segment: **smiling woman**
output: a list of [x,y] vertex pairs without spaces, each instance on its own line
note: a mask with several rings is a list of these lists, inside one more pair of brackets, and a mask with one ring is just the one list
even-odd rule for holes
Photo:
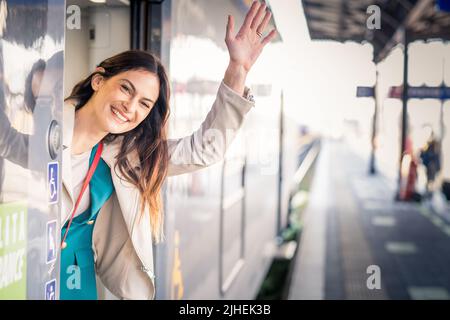
[[[95,72],[87,78],[76,85],[71,94],[66,100],[75,104],[75,118],[71,150],[72,155],[78,155],[90,150],[102,140],[111,143],[120,138],[122,142],[117,164],[120,171],[127,179],[138,187],[142,194],[143,200],[149,204],[153,213],[157,213],[159,209],[159,191],[167,170],[168,153],[166,139],[166,123],[169,112],[169,84],[164,68],[158,59],[151,54],[141,51],[127,51],[110,58],[100,63]],[[139,174],[131,169],[126,156],[136,151],[140,158],[147,160],[142,163]],[[160,235],[155,223],[153,231],[155,236]],[[153,188],[146,187],[150,180]],[[158,221],[156,217],[152,217],[154,221]]]
[[[70,156],[72,177],[69,183],[69,196],[78,195],[77,204],[62,230],[63,250],[61,255],[63,272],[74,264],[80,266],[82,272],[81,285],[82,291],[73,286],[68,291],[65,285],[71,274],[62,273],[61,299],[69,299],[96,298],[95,285],[95,273],[91,263],[84,267],[79,265],[79,261],[91,261],[91,245],[95,222],[99,211],[116,190],[111,174],[116,175],[115,170],[118,169],[120,177],[130,183],[139,191],[141,198],[141,214],[147,204],[151,217],[152,233],[155,239],[160,238],[160,189],[167,172],[168,162],[168,151],[166,137],[166,123],[169,112],[169,83],[164,68],[158,59],[151,54],[141,51],[127,51],[107,59],[98,65],[94,73],[76,85],[66,100],[67,109],[73,108],[73,131],[64,134],[67,140],[71,135],[71,142],[67,149]],[[94,160],[92,156],[105,142],[105,150],[89,184],[84,185],[86,175]],[[112,167],[114,174],[108,170],[108,163],[104,161],[113,144],[121,148],[115,155],[116,160]],[[131,166],[128,156],[134,153],[138,155],[140,165],[138,170]]]
[[[95,74],[92,80],[92,85],[95,93],[90,101],[77,113],[77,117],[86,117],[86,121],[81,121],[84,125],[96,118],[101,121],[96,123],[99,130],[105,133],[120,134],[131,130],[138,126],[147,117],[158,98],[161,81],[167,82],[166,79],[160,79],[153,71],[149,71],[142,69],[123,71],[114,76],[106,75],[105,67],[98,67],[99,72]],[[133,55],[144,55],[143,59],[151,60],[144,54],[137,52]],[[162,68],[161,64],[155,68],[150,69],[157,72],[156,68]],[[77,127],[74,129],[84,132],[83,128]],[[75,154],[84,150],[74,150]],[[90,112],[95,118],[89,116]],[[98,108],[100,104],[104,108]],[[162,84],[167,87],[167,83]]]
[[[123,52],[101,62],[93,73],[75,86],[66,101],[64,111],[63,156],[62,237],[61,270],[61,299],[97,299],[96,276],[117,298],[136,299],[152,299],[155,295],[152,243],[162,240],[163,213],[161,209],[160,194],[162,184],[167,176],[181,174],[204,168],[221,160],[228,146],[241,126],[246,114],[254,105],[245,84],[248,73],[265,46],[276,35],[273,29],[265,38],[261,37],[272,15],[265,5],[255,1],[248,12],[240,30],[235,34],[233,17],[229,15],[225,41],[229,52],[230,60],[211,110],[199,129],[189,136],[180,139],[168,140],[166,130],[169,113],[170,86],[165,69],[157,57],[147,52],[134,50]],[[72,274],[74,264],[81,271]]]

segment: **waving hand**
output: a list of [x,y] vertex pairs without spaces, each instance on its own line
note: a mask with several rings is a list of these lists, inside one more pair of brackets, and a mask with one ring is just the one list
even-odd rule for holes
[[268,35],[264,37],[263,34],[271,18],[271,13],[267,8],[266,4],[255,0],[246,15],[245,19],[239,31],[235,35],[234,24],[234,20],[233,16],[229,15],[227,24],[225,41],[229,52],[230,60],[228,68],[224,79],[225,83],[237,91],[243,93],[245,80],[247,74],[261,53],[265,45],[269,43],[276,35],[276,29],[271,30]]

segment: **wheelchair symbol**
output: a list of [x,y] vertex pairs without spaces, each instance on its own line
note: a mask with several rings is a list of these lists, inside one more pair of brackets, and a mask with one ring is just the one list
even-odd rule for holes
[[54,279],[52,280],[51,280],[45,284],[45,300],[56,300],[56,280]]
[[58,201],[58,183],[59,165],[57,162],[53,162],[48,164],[48,175],[47,173],[48,178],[47,182],[48,188],[47,187],[48,192],[49,202],[50,204],[57,203]]

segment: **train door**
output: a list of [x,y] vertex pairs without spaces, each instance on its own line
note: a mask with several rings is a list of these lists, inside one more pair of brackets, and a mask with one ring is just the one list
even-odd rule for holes
[[[65,49],[64,92],[65,98],[69,95],[73,87],[80,81],[84,79],[95,70],[96,66],[105,59],[121,52],[132,49],[131,27],[132,15],[134,6],[138,1],[131,1],[108,0],[100,2],[73,0],[66,0],[67,10],[79,11],[81,17],[80,22],[77,28],[67,28],[66,33]],[[107,289],[102,286],[100,279],[96,279],[99,287],[99,299],[117,299]]]
[[63,73],[65,13],[64,0],[38,0],[34,1],[0,0],[0,299],[41,299],[52,300],[58,298],[59,256],[58,252],[59,238],[59,221],[61,181],[61,130],[63,89],[62,84]]

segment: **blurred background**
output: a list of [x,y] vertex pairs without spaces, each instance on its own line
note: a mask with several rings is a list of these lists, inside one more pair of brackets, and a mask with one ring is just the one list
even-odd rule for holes
[[[269,27],[278,29],[278,36],[267,46],[249,74],[247,84],[255,95],[256,107],[248,114],[245,124],[222,162],[199,172],[168,178],[164,188],[166,241],[155,246],[156,299],[450,299],[450,139],[445,129],[450,125],[450,0],[278,0],[266,2],[274,14]],[[252,1],[243,0],[83,0],[0,1],[0,6],[0,299],[46,299],[58,297],[59,261],[48,254],[60,237],[52,223],[59,224],[61,183],[58,173],[61,161],[62,102],[76,83],[89,75],[102,60],[127,49],[149,50],[159,56],[168,70],[172,87],[169,137],[186,136],[198,127],[210,109],[229,60],[224,40],[227,14],[233,14],[239,27]],[[111,293],[101,298],[114,299]]]

